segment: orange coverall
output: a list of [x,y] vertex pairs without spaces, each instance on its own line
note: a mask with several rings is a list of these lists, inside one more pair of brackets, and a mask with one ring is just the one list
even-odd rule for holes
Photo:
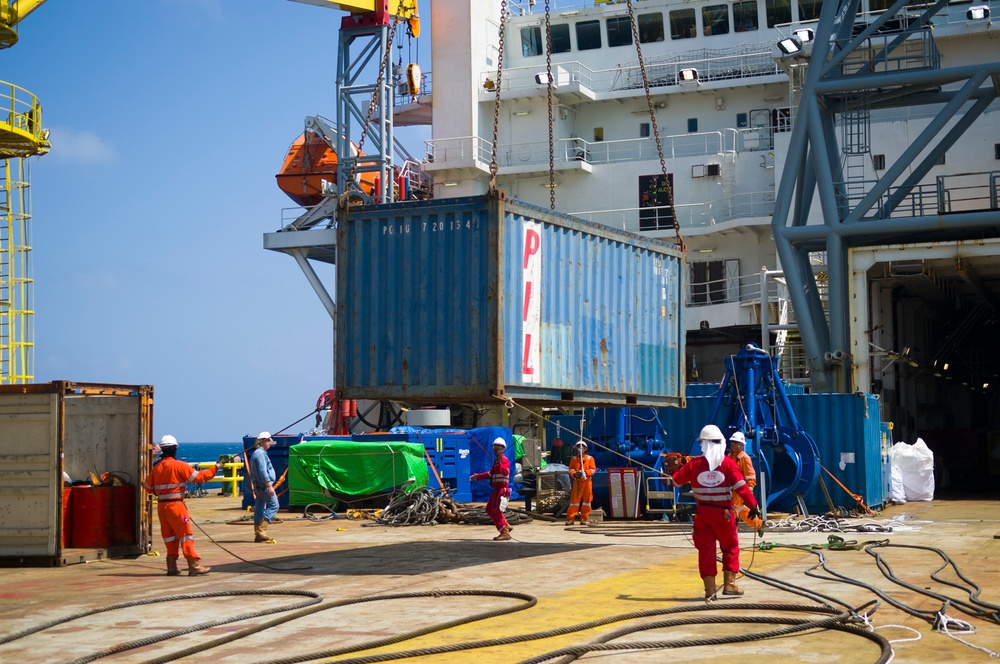
[[[756,476],[752,461],[750,457],[746,452],[741,450],[737,455],[729,454],[730,458],[736,461],[739,468],[745,480],[751,491],[755,488],[756,482]],[[742,498],[735,492],[732,497],[732,503],[733,507],[740,519],[754,530],[758,530],[761,526],[761,519],[751,519],[749,516],[749,509],[744,503]]]
[[216,475],[217,467],[212,467],[199,472],[190,465],[171,457],[165,457],[156,464],[142,483],[143,489],[157,497],[157,510],[161,532],[167,551],[167,557],[177,559],[181,550],[188,561],[201,559],[195,550],[193,532],[188,511],[184,502],[187,482],[201,483],[211,479]]
[[[573,521],[579,511],[582,522],[587,523],[592,509],[591,503],[593,498],[592,477],[596,470],[596,464],[592,456],[584,454],[582,458],[578,455],[572,457],[569,464],[570,474],[573,478],[573,482],[570,505],[567,510],[567,521]],[[575,476],[577,472],[582,470],[587,477],[582,479]]]

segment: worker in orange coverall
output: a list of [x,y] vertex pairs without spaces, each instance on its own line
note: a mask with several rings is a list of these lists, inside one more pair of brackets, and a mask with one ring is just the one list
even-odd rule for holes
[[592,508],[591,503],[593,499],[592,477],[596,471],[596,464],[594,458],[586,453],[587,444],[581,439],[574,446],[574,454],[569,463],[570,474],[573,479],[573,483],[570,503],[567,512],[567,524],[572,526],[579,510],[581,524],[587,524]]
[[512,540],[511,529],[504,515],[511,492],[509,486],[510,464],[505,455],[506,443],[502,437],[497,437],[494,441],[492,446],[495,457],[494,463],[489,471],[470,475],[470,481],[488,479],[493,490],[486,506],[486,513],[493,521],[499,533],[493,540],[498,541]]
[[220,469],[219,465],[198,472],[191,465],[176,459],[178,442],[173,435],[164,435],[159,444],[162,457],[143,481],[142,488],[157,497],[157,511],[162,535],[167,551],[167,576],[179,576],[178,563],[179,552],[183,552],[188,564],[189,576],[208,574],[211,568],[200,565],[200,557],[195,549],[192,524],[184,501],[187,482],[201,483],[213,478]]
[[[755,488],[757,482],[755,470],[750,456],[744,451],[746,439],[742,431],[736,431],[731,435],[729,440],[730,448],[729,457],[736,461],[743,477],[751,491]],[[733,494],[732,499],[732,505],[740,519],[759,535],[762,535],[763,522],[761,518],[753,518],[749,516],[750,511],[744,504],[739,494]]]
[[735,584],[736,576],[740,570],[738,537],[735,512],[730,501],[735,491],[750,508],[750,516],[755,519],[761,517],[756,501],[734,460],[726,456],[726,439],[716,425],[706,425],[699,434],[703,456],[692,457],[681,467],[673,471],[673,481],[676,486],[690,484],[696,504],[693,526],[693,540],[698,552],[699,571],[704,583],[706,601],[716,600],[716,578],[717,572],[716,543],[722,551],[724,582],[723,595],[743,595],[744,591]]

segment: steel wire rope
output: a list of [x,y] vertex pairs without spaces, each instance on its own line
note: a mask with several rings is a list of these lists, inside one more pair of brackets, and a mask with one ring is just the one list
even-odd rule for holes
[[301,609],[321,602],[323,598],[319,593],[303,590],[228,590],[183,594],[129,601],[76,613],[41,624],[4,637],[0,637],[0,645],[8,643],[56,626],[94,615],[121,609],[173,601],[235,596],[285,596],[306,597],[310,598],[288,607],[280,607],[243,614],[225,619],[191,626],[153,637],[118,645],[100,652],[72,661],[75,662],[87,662],[116,653],[162,641],[172,637],[247,619],[256,618],[274,613]]
[[[848,612],[842,612],[827,606],[808,606],[793,604],[762,604],[746,603],[722,607],[706,604],[650,609],[613,615],[584,622],[532,633],[402,651],[337,660],[337,664],[372,664],[379,662],[449,653],[488,647],[510,645],[565,635],[626,621],[689,612],[715,611],[721,608],[728,610],[783,611],[821,613],[847,615]],[[271,662],[266,664],[284,664],[309,660],[296,659]],[[801,629],[812,629],[812,625]],[[522,664],[533,660],[525,660]]]
[[[918,545],[893,544],[886,542],[876,542],[865,546],[864,551],[875,558],[877,567],[888,580],[912,591],[954,606],[967,615],[988,619],[1000,624],[1000,606],[979,600],[980,586],[966,576],[943,550],[933,547]],[[959,584],[938,577],[937,573],[950,566],[959,578],[975,590],[969,593],[969,602],[952,598],[906,582],[896,576],[881,554],[876,552],[875,548],[891,548],[906,548],[930,551],[938,555],[945,562],[930,574],[930,578],[942,584],[961,590],[969,590]]]
[[[623,628],[599,637],[591,643],[560,649],[522,661],[517,664],[538,664],[562,656],[557,664],[567,664],[590,652],[603,651],[673,649],[742,643],[786,636],[814,629],[836,629],[853,633],[873,641],[880,646],[880,657],[876,660],[876,664],[887,662],[893,653],[887,640],[871,631],[842,621],[852,618],[848,611],[831,617],[814,620],[773,617],[715,616],[659,621]],[[643,631],[689,625],[716,624],[746,624],[751,623],[767,623],[784,624],[788,627],[762,632],[755,632],[725,637],[716,637],[667,641],[610,643],[614,639]]]
[[299,571],[312,569],[312,566],[289,567],[275,567],[247,559],[232,551],[220,543],[214,538],[197,523],[192,519],[188,521],[192,524],[207,537],[210,542],[238,560],[245,563],[263,568],[281,572],[290,571]]

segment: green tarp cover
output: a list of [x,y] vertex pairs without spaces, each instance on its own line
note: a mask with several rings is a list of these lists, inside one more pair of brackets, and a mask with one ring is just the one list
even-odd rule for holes
[[428,470],[423,447],[420,443],[396,442],[307,441],[290,446],[288,475],[289,489],[289,505],[332,504],[336,502],[330,494],[360,496],[373,494],[400,486],[410,479],[415,479],[414,488],[428,485]]

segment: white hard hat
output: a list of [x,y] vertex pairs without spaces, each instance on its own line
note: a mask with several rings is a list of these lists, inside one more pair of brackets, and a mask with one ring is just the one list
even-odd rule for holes
[[736,431],[730,436],[729,441],[732,442],[737,442],[741,444],[745,445],[746,441],[745,436],[742,431]]
[[159,444],[161,448],[168,447],[177,447],[179,444],[176,438],[172,435],[164,435],[161,439]]
[[505,440],[501,437],[497,437],[492,443],[494,447],[499,446],[505,449],[506,448],[506,444]]
[[271,434],[267,431],[263,431],[258,434],[257,438],[258,442],[260,440],[264,440],[271,439]]
[[581,446],[585,449],[587,449],[588,445],[587,444],[584,440],[580,439],[574,446],[575,448],[577,447],[581,447]]
[[724,442],[725,438],[718,426],[711,424],[703,427],[699,435],[699,440],[706,441]]

